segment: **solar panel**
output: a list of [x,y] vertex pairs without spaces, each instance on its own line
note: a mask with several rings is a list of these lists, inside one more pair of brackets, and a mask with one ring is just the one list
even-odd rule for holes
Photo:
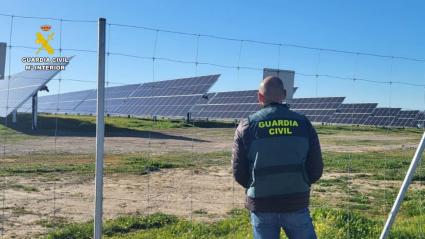
[[43,96],[39,97],[38,104],[38,108],[39,112],[50,113],[74,113],[75,108],[85,99],[91,94],[92,94],[94,90],[87,90],[81,91],[61,94],[59,95],[53,95]]
[[192,118],[204,118],[227,119],[235,119],[246,118],[251,114],[259,110],[260,108],[258,104],[258,90],[249,90],[245,91],[234,91],[214,93],[209,95],[209,101],[200,102],[192,108]]
[[398,115],[397,114],[397,118],[416,118],[419,113],[419,111],[417,110],[403,110],[405,111],[400,111]]
[[260,108],[258,104],[247,104],[243,105],[237,104],[215,105],[211,105],[207,104],[202,106],[198,104],[193,110],[192,118],[198,118],[231,119],[236,119],[247,118],[251,114],[259,110]]
[[126,114],[130,115],[147,116],[165,116],[184,117],[189,112],[191,107],[196,104],[203,95],[184,95],[182,96],[167,96],[155,97],[157,96],[139,98],[131,97],[126,101],[124,105],[120,108],[118,113]]
[[[105,112],[111,114],[146,116],[184,117],[218,79],[219,75],[196,77],[146,83],[141,85],[136,84],[112,87],[105,88]],[[58,105],[58,95],[53,95],[40,97],[39,101],[39,105],[40,112],[54,113],[54,112],[74,114],[96,114],[96,90],[87,90],[62,94],[59,97],[59,108]]]
[[[114,114],[119,112],[119,108],[125,105],[125,101],[130,95],[133,92],[141,85],[139,84],[133,84],[129,85],[110,87],[105,88],[105,112],[110,114]],[[96,114],[96,102],[97,90],[92,90],[92,92],[78,105],[74,108],[73,113],[86,114]]]
[[377,105],[377,103],[356,103],[352,104],[341,104],[339,108],[338,106],[337,113],[344,113],[363,114],[371,114],[376,107]]
[[384,108],[380,107],[382,108],[375,108],[375,109],[372,113],[372,115],[376,117],[377,116],[395,116],[400,112],[401,108]]
[[347,124],[364,124],[367,119],[376,107],[378,103],[360,103],[356,104],[341,104],[337,109],[335,113],[330,117],[328,122],[330,123]]
[[416,127],[417,120],[416,120],[419,114],[419,111],[417,110],[402,110],[397,114],[396,119],[392,122],[391,126],[398,127]]
[[208,94],[208,101],[200,102],[194,106],[191,110],[192,114],[192,118],[198,118],[221,119],[239,119],[248,117],[251,114],[259,110],[258,100],[257,98],[258,90],[249,90],[247,91],[237,91],[223,92]]
[[390,126],[395,119],[395,117],[393,116],[369,116],[364,123],[366,125],[383,126]]
[[346,97],[314,97],[312,98],[295,98],[288,102],[291,109],[297,112],[306,116],[310,121],[315,122],[327,122],[332,115],[336,110],[342,103]]
[[344,97],[310,97],[308,98],[295,98],[291,100],[288,101],[289,104],[297,104],[304,103],[308,104],[317,103],[342,103],[342,101],[346,98]]
[[401,108],[375,108],[371,114],[366,120],[364,123],[366,125],[383,126],[387,126],[391,125],[394,120],[396,119],[396,115],[400,112]]
[[419,127],[424,128],[425,126],[425,112],[421,111],[423,112],[419,112],[418,117],[417,115],[417,120],[416,125]]
[[[61,71],[58,70],[51,70],[47,71],[24,71],[14,75],[9,79],[5,79],[0,81],[0,116],[5,117],[20,107],[29,99],[35,94],[53,78]],[[60,63],[54,65],[67,65],[67,63]]]
[[[260,109],[257,96],[258,90],[250,90],[246,91],[241,91],[219,92],[209,97],[209,101],[196,105],[193,109],[192,117],[197,118],[233,119],[245,118]],[[287,102],[291,109],[299,113],[306,115],[311,121],[322,122],[333,113],[336,109],[343,101],[345,97],[324,97],[322,98],[298,98],[292,99]]]
[[135,90],[130,95],[125,101],[123,105],[117,109],[117,114],[145,116],[185,117],[194,105],[199,102],[212,86],[218,79],[220,75],[211,75],[207,76],[204,76],[171,80],[152,82],[141,85]]
[[186,78],[145,83],[140,86],[129,96],[133,98],[135,97],[168,96],[192,95],[194,94],[205,94],[210,88],[218,79],[219,75],[211,75],[207,76],[195,77],[190,78]]

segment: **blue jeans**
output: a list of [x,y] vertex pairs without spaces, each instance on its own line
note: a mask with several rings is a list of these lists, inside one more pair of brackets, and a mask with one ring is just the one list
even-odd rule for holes
[[310,215],[309,209],[305,208],[297,211],[285,213],[271,213],[255,212],[251,212],[251,223],[253,227],[254,239],[280,239],[280,230],[282,227],[286,234],[289,239],[317,239],[314,229]]

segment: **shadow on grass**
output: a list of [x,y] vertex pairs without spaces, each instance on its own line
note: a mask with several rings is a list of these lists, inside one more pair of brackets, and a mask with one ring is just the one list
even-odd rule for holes
[[[96,134],[96,125],[93,117],[80,116],[73,116],[67,117],[63,115],[56,117],[52,115],[39,115],[38,120],[38,130],[32,130],[31,125],[31,114],[18,114],[18,121],[16,124],[12,123],[11,117],[8,121],[7,127],[8,127],[24,134],[34,136],[55,136],[62,137],[60,136],[75,137],[94,137]],[[140,126],[132,127],[127,121],[135,119],[119,118],[110,123],[106,119],[105,128],[105,137],[136,137],[141,138],[164,139],[189,141],[202,142],[207,142],[209,141],[178,135],[174,135],[156,131],[155,130],[167,128],[179,128],[179,125],[174,125],[156,128],[155,124],[146,120],[140,120]],[[5,121],[3,117],[1,123],[3,126]]]

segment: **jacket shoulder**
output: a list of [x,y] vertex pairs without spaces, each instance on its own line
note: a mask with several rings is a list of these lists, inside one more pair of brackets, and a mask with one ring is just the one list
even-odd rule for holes
[[248,116],[247,120],[248,122],[248,124],[254,122],[259,121],[265,117],[266,117],[267,113],[268,113],[268,109],[267,108],[263,108],[258,111]]
[[289,110],[289,111],[292,117],[303,120],[309,122],[311,121],[304,115],[294,111],[290,109]]

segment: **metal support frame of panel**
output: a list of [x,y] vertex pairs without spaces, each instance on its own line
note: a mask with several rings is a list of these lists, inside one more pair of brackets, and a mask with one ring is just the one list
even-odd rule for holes
[[[38,125],[37,121],[38,111],[38,95],[37,93],[32,96],[32,129],[35,130],[36,130]],[[16,110],[15,111],[16,113]]]
[[399,211],[402,202],[408,189],[411,182],[415,173],[417,167],[422,158],[423,152],[425,148],[425,132],[424,132],[421,139],[415,154],[412,160],[399,192],[397,197],[391,210],[383,230],[381,234],[380,239],[384,239],[387,238],[391,228],[396,216]]
[[191,122],[191,112],[187,112],[186,118],[186,122],[189,123]]
[[6,55],[6,50],[7,44],[2,42],[0,42],[0,80],[4,80],[5,78],[4,73],[5,75],[5,71]]
[[105,64],[106,42],[106,18],[99,18],[98,25],[98,70],[97,93],[97,105],[96,128],[96,159],[95,182],[95,204],[94,227],[94,239],[102,239],[103,209],[103,178],[104,156],[104,134],[105,126],[104,121],[105,83]]
[[263,78],[265,78],[269,76],[275,76],[279,77],[282,81],[284,85],[287,95],[286,99],[290,99],[289,100],[293,98],[294,90],[294,83],[295,71],[284,70],[276,69],[264,68],[263,71]]
[[[59,70],[52,70],[40,71],[36,70],[32,71],[23,71],[13,75],[4,80],[0,80],[0,117],[6,117],[14,111],[22,107],[26,102],[31,100],[31,97],[38,93],[38,91],[45,87],[48,82],[58,74],[62,70],[58,69]],[[54,63],[51,65],[61,66],[65,66],[69,63]],[[70,60],[73,57],[69,57]]]
[[17,110],[16,110],[12,112],[12,123],[15,123],[13,124],[17,123]]

